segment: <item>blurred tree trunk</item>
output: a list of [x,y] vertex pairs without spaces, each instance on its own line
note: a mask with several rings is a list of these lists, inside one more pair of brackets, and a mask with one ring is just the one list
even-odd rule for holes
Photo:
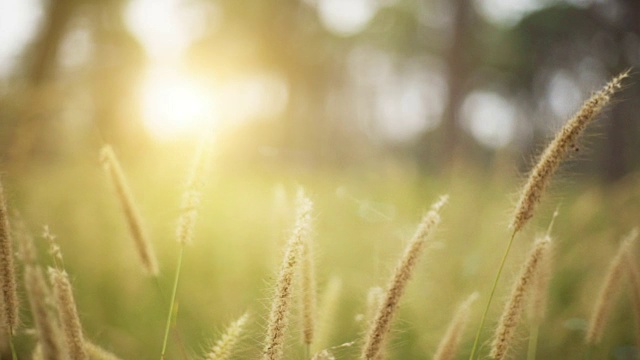
[[51,97],[50,85],[54,71],[59,48],[75,8],[75,0],[49,0],[43,25],[32,50],[32,61],[26,71],[25,76],[29,93],[20,116],[20,120],[16,127],[9,151],[9,160],[11,164],[20,166],[30,157],[37,140],[39,130],[45,124],[47,109],[52,102]]
[[[470,0],[453,0],[454,15],[450,38],[450,46],[444,55],[447,68],[447,98],[442,117],[442,124],[439,130],[442,136],[439,142],[439,153],[436,160],[439,167],[444,170],[450,167],[456,157],[464,155],[462,132],[458,122],[461,106],[467,91],[466,84],[472,63],[470,58],[472,43],[471,28],[473,24],[474,9]],[[426,157],[431,157],[426,137],[422,139],[421,150],[424,164],[428,164]]]

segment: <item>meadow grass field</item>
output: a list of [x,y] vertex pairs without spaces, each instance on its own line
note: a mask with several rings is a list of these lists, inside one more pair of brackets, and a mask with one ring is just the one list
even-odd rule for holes
[[580,135],[610,99],[628,73],[623,73],[586,101],[581,109],[561,128],[524,177],[499,155],[488,170],[461,160],[439,175],[430,175],[400,161],[386,160],[341,170],[313,166],[283,167],[267,163],[248,166],[229,160],[207,133],[197,146],[147,148],[129,153],[104,145],[79,156],[55,159],[27,169],[10,169],[4,174],[0,216],[0,281],[2,324],[7,333],[3,358],[78,359],[125,359],[260,358],[265,360],[359,358],[364,359],[475,358],[540,358],[634,359],[639,357],[640,321],[640,275],[637,268],[637,221],[640,174],[632,174],[615,184],[601,185],[586,174],[566,172],[550,185],[561,163],[575,152]]
[[[192,244],[186,246],[173,328],[168,341],[167,359],[202,357],[228,324],[247,312],[251,315],[232,358],[258,358],[262,350],[278,268],[295,219],[295,193],[302,186],[313,202],[312,225],[319,304],[317,324],[323,337],[311,348],[316,351],[355,341],[353,345],[331,350],[337,358],[358,358],[366,329],[367,295],[371,287],[385,287],[401,252],[428,208],[442,194],[450,194],[449,202],[441,211],[441,224],[429,241],[403,297],[386,346],[388,358],[415,359],[432,357],[458,304],[476,290],[481,295],[472,308],[470,322],[463,335],[458,358],[467,358],[500,259],[511,233],[507,226],[524,176],[509,166],[496,166],[495,171],[481,172],[463,164],[438,177],[420,173],[410,166],[392,162],[344,171],[230,166],[214,161],[202,191],[202,202]],[[33,234],[42,264],[53,265],[41,232],[47,224],[64,254],[64,266],[70,277],[85,337],[124,359],[159,359],[177,253],[176,226],[184,183],[193,147],[178,151],[161,151],[131,157],[121,154],[123,167],[158,258],[160,271],[157,281],[143,272],[116,196],[95,154],[65,163],[60,161],[20,174],[6,173],[2,176],[9,209],[18,209]],[[481,337],[479,354],[486,357],[496,324],[512,283],[536,235],[545,233],[556,208],[560,209],[551,234],[555,248],[547,314],[540,327],[537,358],[603,358],[630,359],[638,355],[636,341],[638,330],[629,285],[617,297],[601,343],[595,347],[585,346],[585,331],[597,294],[621,237],[638,224],[640,174],[633,174],[613,186],[601,186],[586,174],[564,171],[546,196],[532,221],[516,238]],[[29,358],[35,344],[32,321],[22,281],[22,266],[18,263],[21,325],[14,340],[19,358]],[[294,300],[291,324],[286,336],[285,359],[303,358],[300,304]],[[525,358],[530,329],[525,318],[518,327],[511,358]],[[337,298],[332,309],[326,314],[323,295],[331,287]]]

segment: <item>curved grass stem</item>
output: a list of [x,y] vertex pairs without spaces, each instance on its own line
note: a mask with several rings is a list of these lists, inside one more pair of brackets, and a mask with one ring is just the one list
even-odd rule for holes
[[497,272],[487,304],[482,316],[480,324],[477,330],[469,360],[473,360],[475,356],[478,349],[479,340],[486,320],[487,315],[499,281],[502,272],[508,255],[512,246],[516,233],[514,230],[511,237],[501,261],[500,265]]
[[162,349],[161,354],[161,360],[165,360],[165,357],[169,334],[173,315],[177,291],[180,275],[184,250],[184,245],[181,245],[178,257],[178,261],[176,269],[175,279],[174,281],[169,309],[164,336]]

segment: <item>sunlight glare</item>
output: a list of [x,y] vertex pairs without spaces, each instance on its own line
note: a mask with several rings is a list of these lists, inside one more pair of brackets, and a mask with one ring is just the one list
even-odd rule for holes
[[188,135],[193,135],[212,128],[216,121],[214,93],[186,75],[170,70],[162,69],[151,71],[144,80],[141,88],[142,106],[145,128],[155,137],[161,139],[168,139]]

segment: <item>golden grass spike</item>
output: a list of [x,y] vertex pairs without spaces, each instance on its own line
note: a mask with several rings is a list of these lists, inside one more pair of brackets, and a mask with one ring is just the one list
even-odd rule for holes
[[74,360],[88,360],[89,358],[86,350],[82,327],[77,311],[72,288],[67,273],[63,270],[49,268],[49,277],[52,285],[62,329],[67,348],[69,352],[69,359]]
[[514,284],[509,298],[503,310],[502,314],[495,332],[490,353],[490,357],[494,359],[505,359],[508,351],[512,344],[514,334],[520,318],[523,309],[531,290],[533,283],[541,264],[548,255],[551,247],[551,240],[549,236],[545,236],[535,242],[530,252],[526,261],[523,265],[519,276]]
[[0,288],[2,292],[2,313],[0,314],[1,326],[8,329],[11,334],[14,333],[18,323],[18,300],[13,257],[12,242],[12,236],[4,192],[1,182],[0,184]]
[[585,102],[580,109],[562,128],[541,155],[539,161],[532,170],[525,185],[522,190],[510,226],[515,233],[521,230],[531,217],[553,175],[562,161],[573,147],[577,144],[579,137],[584,130],[610,101],[615,92],[621,88],[623,79],[627,77],[630,72],[626,71],[615,77],[600,90]]
[[532,323],[537,325],[541,324],[545,317],[547,311],[549,284],[551,278],[553,259],[552,248],[547,255],[543,258],[535,275],[533,281],[531,299],[529,306],[529,319]]
[[211,161],[212,153],[212,146],[208,135],[204,135],[200,142],[195,154],[186,182],[184,192],[182,196],[180,213],[177,224],[177,241],[181,244],[190,244],[193,240],[194,231],[198,215],[201,198],[201,194],[208,168]]
[[434,360],[450,360],[454,359],[458,351],[459,345],[469,319],[471,311],[471,306],[478,298],[479,294],[475,292],[468,297],[458,308],[450,324],[433,357]]
[[105,144],[100,152],[100,157],[102,164],[114,187],[123,212],[132,238],[136,249],[145,271],[152,276],[157,276],[159,272],[156,256],[151,243],[149,240],[143,225],[142,219],[137,208],[135,200],[127,183],[126,178],[119,162],[111,146]]
[[310,200],[303,194],[299,193],[297,201],[297,215],[296,222],[293,233],[288,242],[276,285],[276,291],[270,313],[266,340],[262,358],[264,360],[277,360],[282,358],[285,334],[289,319],[294,280],[297,275],[297,268],[303,252],[304,240],[308,235],[310,229],[312,204]]
[[361,359],[372,360],[377,359],[382,349],[384,341],[387,336],[390,329],[390,325],[398,306],[401,297],[419,257],[429,236],[435,229],[440,221],[439,209],[446,203],[448,196],[442,196],[438,202],[433,205],[431,209],[423,218],[414,236],[407,246],[396,268],[385,293],[383,301],[377,312],[373,321],[369,327],[361,355]]
[[624,274],[626,267],[626,260],[631,253],[631,251],[638,237],[638,229],[633,229],[622,241],[615,256],[610,263],[609,268],[604,281],[600,289],[589,323],[585,340],[587,344],[593,345],[600,342],[611,308],[616,298],[621,286],[621,279]]
[[313,243],[310,236],[306,236],[303,247],[303,256],[301,264],[301,284],[302,306],[303,343],[310,347],[314,340],[316,321],[317,295],[314,264],[314,258]]
[[210,352],[205,356],[204,360],[226,360],[230,358],[233,352],[235,346],[240,339],[245,326],[249,318],[249,314],[247,312],[228,326],[225,332],[212,348]]
[[30,304],[31,312],[35,322],[36,332],[41,349],[42,359],[47,360],[52,360],[67,359],[67,351],[61,337],[59,326],[53,315],[49,310],[47,306],[47,300],[49,297],[49,290],[46,284],[42,270],[39,266],[31,265],[26,265],[24,275],[26,292]]

